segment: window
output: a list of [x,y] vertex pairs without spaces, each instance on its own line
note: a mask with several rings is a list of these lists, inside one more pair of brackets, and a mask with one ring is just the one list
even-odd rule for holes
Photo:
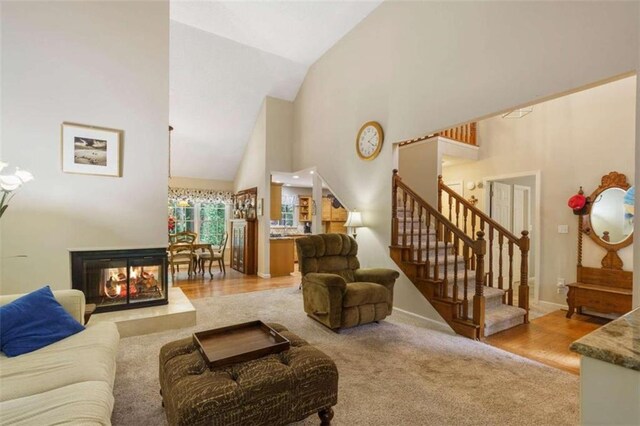
[[[221,245],[226,231],[226,205],[223,203],[194,203],[186,201],[179,201],[177,202],[169,201],[168,205],[169,229],[170,234],[187,231],[193,232],[197,232],[199,242],[215,245]],[[171,229],[171,221],[173,218],[173,229]]]
[[293,226],[294,209],[294,205],[292,204],[282,204],[281,207],[281,214],[282,214],[280,222],[279,220],[279,225],[286,226]]

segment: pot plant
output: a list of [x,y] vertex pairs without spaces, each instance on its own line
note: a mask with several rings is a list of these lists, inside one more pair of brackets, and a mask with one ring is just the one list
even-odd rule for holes
[[34,179],[33,175],[29,172],[16,167],[14,174],[2,174],[2,172],[9,164],[0,161],[0,195],[1,193],[0,202],[0,219],[8,207],[9,202],[13,197],[18,189],[24,184]]

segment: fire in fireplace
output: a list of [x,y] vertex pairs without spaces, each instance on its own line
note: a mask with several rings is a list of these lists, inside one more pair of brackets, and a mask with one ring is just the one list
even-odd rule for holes
[[150,249],[105,250],[95,251],[71,251],[72,287],[83,291],[88,303],[95,303],[97,307],[96,312],[100,312],[164,304],[168,304],[167,291],[167,261],[166,248]]

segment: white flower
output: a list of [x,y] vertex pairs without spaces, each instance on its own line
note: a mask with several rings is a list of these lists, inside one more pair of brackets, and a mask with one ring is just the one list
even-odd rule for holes
[[14,175],[0,175],[0,188],[5,191],[9,192],[15,190],[21,186],[23,182],[18,176]]
[[1,170],[8,166],[8,163],[7,163],[0,161],[0,171],[3,171]]
[[24,183],[31,181],[34,179],[33,175],[29,172],[24,170],[20,170],[19,168],[16,168],[15,176],[16,176]]

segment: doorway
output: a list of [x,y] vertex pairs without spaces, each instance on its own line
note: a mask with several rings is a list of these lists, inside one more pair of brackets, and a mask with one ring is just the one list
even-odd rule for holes
[[[508,175],[489,177],[484,178],[485,196],[484,205],[489,216],[517,236],[521,235],[522,231],[528,231],[530,240],[529,261],[529,285],[532,293],[530,297],[535,301],[539,301],[540,253],[540,174],[539,170]],[[514,270],[520,270],[521,257],[514,255],[513,264]],[[520,276],[514,283],[514,288],[518,288]],[[492,244],[498,245],[497,238]],[[494,250],[499,249],[495,245]]]

